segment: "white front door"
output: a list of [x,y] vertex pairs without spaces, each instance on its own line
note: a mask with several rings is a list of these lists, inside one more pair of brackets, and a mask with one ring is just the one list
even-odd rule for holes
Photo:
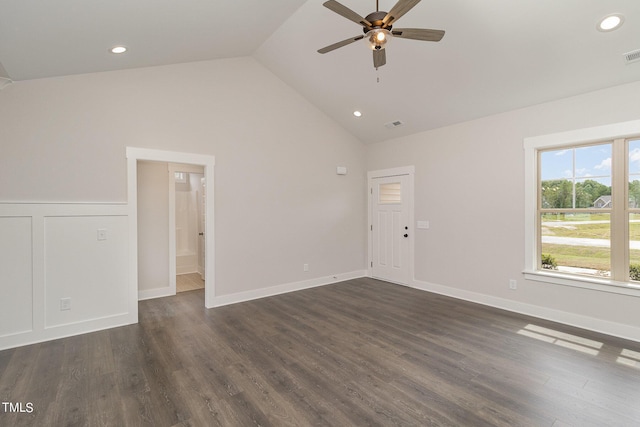
[[371,217],[372,221],[371,228],[371,276],[400,284],[408,285],[410,277],[410,236],[411,232],[409,210],[409,200],[411,196],[409,175],[374,178],[371,179]]

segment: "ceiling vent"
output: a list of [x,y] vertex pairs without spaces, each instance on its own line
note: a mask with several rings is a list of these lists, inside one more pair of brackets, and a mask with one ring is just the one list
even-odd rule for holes
[[397,120],[385,124],[384,126],[389,129],[393,129],[404,125],[403,121]]
[[624,57],[627,64],[640,61],[640,49],[633,51],[623,54]]

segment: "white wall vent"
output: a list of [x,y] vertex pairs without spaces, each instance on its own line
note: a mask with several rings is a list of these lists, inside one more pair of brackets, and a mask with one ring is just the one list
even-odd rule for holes
[[623,54],[624,57],[627,64],[640,61],[640,49],[633,51]]
[[404,125],[403,121],[397,120],[385,124],[385,128],[386,127],[390,129],[393,129]]

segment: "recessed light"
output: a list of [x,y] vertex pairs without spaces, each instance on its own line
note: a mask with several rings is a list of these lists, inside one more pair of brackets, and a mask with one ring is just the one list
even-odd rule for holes
[[356,117],[361,117],[362,115],[362,113],[361,112],[356,110],[356,111],[353,112],[353,115]]
[[110,49],[110,52],[116,54],[121,54],[127,51],[127,48],[124,46],[115,46]]
[[602,32],[607,32],[612,31],[618,29],[622,25],[624,21],[624,17],[620,14],[610,14],[600,20],[597,26],[597,29]]

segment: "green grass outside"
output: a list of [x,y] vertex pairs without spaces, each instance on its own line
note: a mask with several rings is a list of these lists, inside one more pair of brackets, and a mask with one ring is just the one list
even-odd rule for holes
[[[565,226],[542,226],[542,234],[565,237],[588,238],[609,239],[611,235],[610,223],[596,224],[582,224],[576,223],[575,225]],[[629,228],[630,240],[640,240],[640,223],[634,223],[629,223]]]
[[[569,216],[559,215],[545,215],[544,221],[552,223],[555,221],[570,222],[575,224],[556,226],[542,226],[542,234],[547,235],[563,237],[605,239],[610,239],[611,233],[610,223],[590,224],[579,223],[586,221],[609,221],[610,217],[608,214],[586,214]],[[610,249],[606,248],[579,246],[555,244],[542,244],[542,253],[549,254],[553,256],[559,266],[586,268],[605,271],[610,271],[611,267],[610,254]],[[640,241],[640,223],[631,222],[629,227],[630,241]],[[640,250],[630,250],[630,264],[640,263]],[[631,220],[640,220],[640,215],[632,214]]]
[[606,271],[611,271],[610,250],[607,248],[600,248],[576,246],[549,244],[542,244],[542,253],[551,255],[556,261],[558,266],[562,266],[583,268],[587,268]]
[[[576,246],[549,244],[542,244],[542,253],[552,255],[555,259],[558,266],[562,266],[583,268],[587,268],[605,271],[610,271],[611,267],[610,254],[609,248],[603,248]],[[640,263],[640,250],[630,250],[630,260],[631,264]]]

